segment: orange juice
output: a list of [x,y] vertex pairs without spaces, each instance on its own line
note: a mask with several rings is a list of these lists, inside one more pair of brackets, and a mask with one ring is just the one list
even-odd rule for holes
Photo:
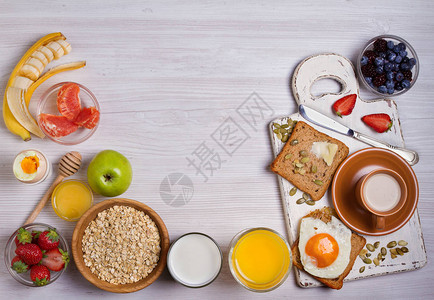
[[93,200],[93,196],[91,191],[89,187],[85,184],[79,181],[73,180],[66,180],[57,185],[52,195],[52,206],[56,214],[63,219],[69,221],[76,221],[89,209],[92,204]]
[[231,250],[229,257],[231,270],[235,278],[246,288],[256,291],[267,291],[273,289],[281,284],[285,280],[291,265],[291,256],[288,244],[282,237],[273,231],[265,228],[257,228],[242,233]]

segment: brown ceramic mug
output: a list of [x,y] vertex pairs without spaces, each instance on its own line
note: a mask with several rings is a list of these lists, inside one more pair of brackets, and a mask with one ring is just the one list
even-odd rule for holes
[[366,210],[372,213],[373,219],[373,224],[377,230],[385,229],[386,218],[396,213],[401,210],[405,203],[407,198],[407,187],[403,178],[396,172],[389,169],[381,168],[372,171],[360,178],[356,186],[356,197],[360,205]]

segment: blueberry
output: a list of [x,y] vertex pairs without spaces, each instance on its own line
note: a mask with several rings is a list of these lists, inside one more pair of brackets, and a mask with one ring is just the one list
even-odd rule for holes
[[384,59],[380,57],[376,57],[374,62],[376,66],[383,66],[384,63]]
[[367,56],[362,56],[361,60],[361,64],[362,66],[367,65],[369,60]]
[[400,49],[401,50],[399,46],[397,44],[395,47],[394,45],[393,51],[397,54],[399,54]]
[[386,78],[389,80],[393,80],[395,78],[395,74],[392,72],[390,71],[386,73]]
[[400,56],[404,58],[405,56],[406,58],[408,54],[407,51],[403,50],[402,49],[399,53]]
[[384,65],[384,69],[387,73],[387,71],[391,71],[393,68],[393,64],[389,62]]
[[399,91],[403,90],[403,88],[400,82],[399,82],[395,84],[395,88],[398,92]]
[[394,65],[393,70],[397,72],[400,70],[400,64],[396,63],[394,63]]
[[364,77],[365,81],[369,84],[373,83],[372,82],[372,77]]
[[388,41],[387,44],[387,48],[389,49],[393,49],[394,47],[395,46],[393,41]]
[[378,53],[378,56],[382,58],[385,58],[386,57],[386,53],[385,52],[382,52]]
[[403,63],[409,63],[409,58],[407,57],[403,57],[402,62]]
[[416,65],[416,59],[414,58],[410,58],[409,61],[410,66],[412,67]]
[[400,72],[398,72],[395,77],[397,81],[402,81],[404,79],[404,75]]
[[411,85],[409,80],[407,79],[403,79],[405,80],[402,80],[401,84],[403,88],[408,89],[410,86]]
[[387,93],[387,89],[386,86],[382,85],[379,87],[378,86],[378,90],[379,92],[384,94]]
[[399,64],[400,63],[401,63],[403,58],[399,55],[397,55],[395,59],[395,62]]
[[395,84],[393,81],[394,80],[388,80],[387,82],[386,80],[386,85],[387,89],[389,89],[394,88]]
[[404,71],[409,70],[410,70],[411,67],[410,66],[408,63],[403,63],[400,65],[400,69]]
[[378,66],[375,70],[377,74],[382,74],[384,71],[383,66]]
[[393,52],[391,52],[387,57],[389,61],[394,61],[396,59],[397,55]]
[[403,43],[399,43],[398,46],[400,50],[406,50],[406,45]]
[[392,87],[393,88],[388,88],[387,91],[388,94],[393,94],[394,92],[394,88]]

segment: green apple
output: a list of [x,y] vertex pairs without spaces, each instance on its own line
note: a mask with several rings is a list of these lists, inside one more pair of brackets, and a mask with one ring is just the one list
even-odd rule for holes
[[105,150],[100,152],[93,158],[88,167],[87,174],[88,182],[93,191],[101,195],[109,197],[115,197],[125,192],[128,188],[132,180],[132,168],[130,163],[126,157],[117,151],[111,150]]

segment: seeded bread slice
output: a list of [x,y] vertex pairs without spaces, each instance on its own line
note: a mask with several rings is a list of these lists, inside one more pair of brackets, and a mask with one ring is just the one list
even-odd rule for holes
[[[300,190],[309,194],[312,200],[319,201],[327,190],[333,178],[334,173],[342,161],[348,156],[349,148],[342,142],[323,133],[316,130],[303,121],[298,121],[294,128],[290,137],[280,153],[276,158],[271,165],[271,170],[284,178],[290,182]],[[338,145],[338,149],[333,159],[331,166],[328,166],[324,159],[318,158],[315,154],[311,152],[312,146],[314,142],[326,142]],[[305,163],[301,164],[303,156],[299,152],[303,150],[308,154],[309,161]],[[298,166],[302,166],[302,169],[296,166],[298,160]],[[295,144],[295,140],[299,143]]]
[[[343,273],[339,277],[331,279],[318,277],[311,275],[316,279],[331,288],[336,289],[341,289],[343,285],[344,278],[348,275],[351,270],[358,255],[365,245],[367,240],[363,237],[355,233],[352,233],[351,238],[351,246],[350,259],[349,263]],[[335,212],[332,208],[328,207],[324,207],[324,208],[313,211],[304,217],[310,217],[322,220],[323,222],[327,223],[331,221],[331,216],[337,217]],[[300,254],[298,246],[298,238],[292,246],[291,250],[292,250],[293,263],[299,270],[304,270],[301,260]]]

